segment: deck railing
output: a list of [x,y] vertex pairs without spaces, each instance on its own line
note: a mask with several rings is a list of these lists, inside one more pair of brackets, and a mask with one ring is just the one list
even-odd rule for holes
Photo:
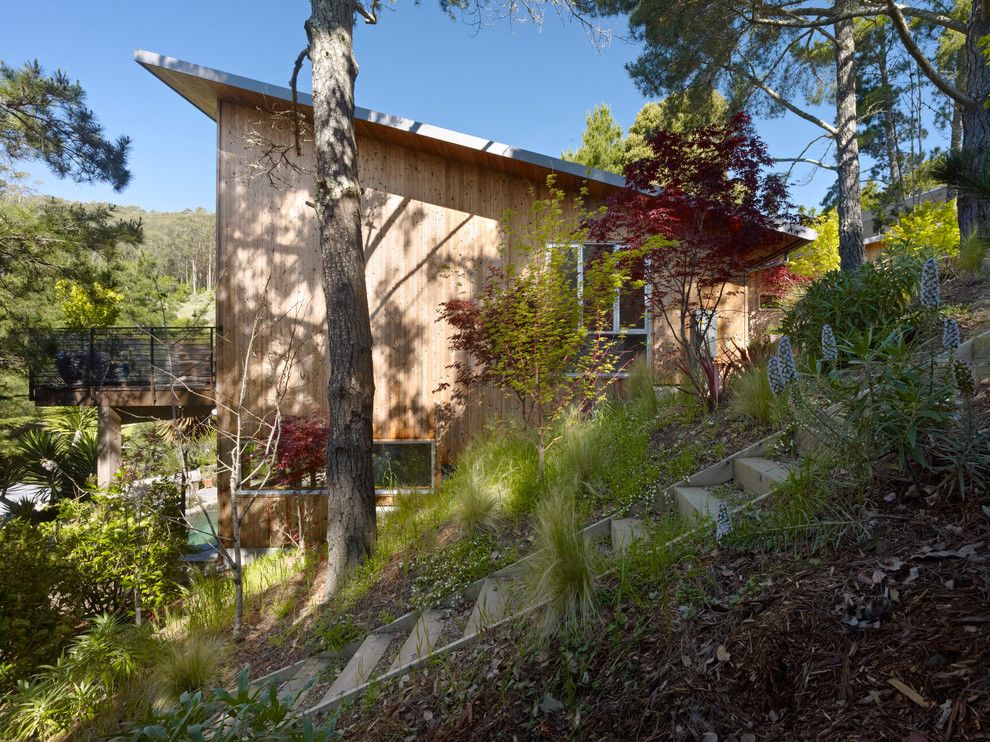
[[60,329],[32,336],[34,357],[29,376],[31,400],[39,390],[59,390],[83,388],[148,390],[173,388],[198,390],[212,389],[214,382],[214,327],[110,327],[83,329]]

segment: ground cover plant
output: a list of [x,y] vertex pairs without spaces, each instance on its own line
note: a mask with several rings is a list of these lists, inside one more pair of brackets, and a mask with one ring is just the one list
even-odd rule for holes
[[[805,458],[787,481],[756,507],[736,514],[721,534],[711,521],[685,538],[680,523],[661,517],[647,524],[645,535],[612,563],[600,567],[594,580],[595,611],[577,629],[534,634],[529,620],[497,628],[478,644],[404,680],[401,689],[378,688],[373,712],[365,706],[347,709],[337,726],[345,738],[501,739],[508,733],[535,738],[761,736],[792,738],[815,728],[837,737],[867,735],[877,738],[980,736],[990,713],[990,689],[984,671],[990,656],[990,631],[973,605],[986,605],[985,569],[990,512],[986,443],[990,438],[990,382],[975,380],[943,357],[959,343],[947,305],[965,293],[937,296],[930,285],[913,289],[907,309],[883,338],[817,333],[819,363],[794,363],[784,342],[772,357],[785,374],[768,374],[777,415],[797,425],[801,435],[785,445],[800,451],[801,439],[819,453],[834,448],[836,458]],[[955,293],[970,290],[954,277],[945,285]],[[825,420],[825,410],[839,404],[838,422]]]

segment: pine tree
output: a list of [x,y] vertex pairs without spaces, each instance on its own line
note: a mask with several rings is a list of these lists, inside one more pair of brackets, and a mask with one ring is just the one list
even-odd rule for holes
[[569,149],[562,153],[562,158],[585,166],[615,173],[621,173],[626,162],[622,128],[614,118],[608,105],[603,103],[586,114],[586,127],[581,137],[581,145],[576,151]]

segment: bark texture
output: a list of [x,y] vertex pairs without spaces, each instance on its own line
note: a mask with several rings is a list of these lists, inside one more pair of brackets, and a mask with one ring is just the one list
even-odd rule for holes
[[862,215],[860,200],[860,171],[857,132],[856,69],[855,54],[854,22],[849,16],[854,8],[848,0],[838,0],[835,4],[836,20],[834,24],[836,64],[836,152],[838,171],[838,182],[839,252],[841,270],[854,271],[860,268],[865,259]]
[[[983,156],[990,150],[990,111],[983,104],[990,95],[990,70],[979,46],[979,40],[990,33],[990,15],[985,0],[974,0],[967,30],[964,47],[966,88],[967,95],[974,103],[962,107],[961,116],[963,132],[963,147]],[[958,218],[960,233],[965,236],[974,233],[990,237],[990,203],[974,195],[963,192],[958,195]]]
[[317,163],[315,204],[319,223],[323,287],[326,301],[329,362],[329,435],[327,453],[328,517],[327,528],[328,560],[327,594],[335,593],[345,569],[361,561],[372,549],[375,536],[375,502],[372,457],[372,410],[374,390],[371,349],[372,343],[360,225],[360,194],[354,126],[354,86],[357,70],[352,45],[355,5],[351,0],[311,0],[312,14],[306,25],[313,73],[314,129]]

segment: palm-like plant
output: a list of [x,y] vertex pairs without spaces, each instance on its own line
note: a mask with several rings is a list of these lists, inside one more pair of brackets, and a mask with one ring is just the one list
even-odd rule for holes
[[47,429],[34,429],[26,432],[18,439],[18,452],[24,464],[23,477],[25,481],[44,487],[49,492],[49,501],[53,503],[62,498],[78,496],[82,493],[87,481],[95,469],[98,453],[98,442],[95,432],[76,429],[73,433]]
[[969,149],[961,149],[942,154],[933,161],[930,172],[935,179],[961,191],[986,200],[990,200],[990,153]]

